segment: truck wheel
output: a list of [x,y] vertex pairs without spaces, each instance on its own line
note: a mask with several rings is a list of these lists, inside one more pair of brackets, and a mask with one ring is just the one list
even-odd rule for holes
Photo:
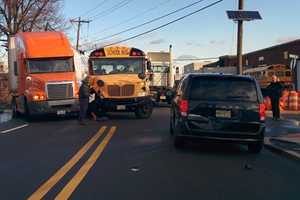
[[11,103],[12,115],[13,118],[18,118],[20,115],[19,110],[18,112],[16,100],[17,99],[13,98]]
[[184,139],[178,136],[174,136],[174,144],[175,148],[182,148],[184,145]]
[[152,114],[153,109],[153,105],[150,103],[148,103],[136,108],[135,114],[138,119],[146,119],[150,118],[150,117]]

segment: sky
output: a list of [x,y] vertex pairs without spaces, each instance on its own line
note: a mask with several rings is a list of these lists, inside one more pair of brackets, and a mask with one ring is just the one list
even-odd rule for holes
[[[206,0],[192,7],[150,24],[129,32],[104,40],[98,40],[103,38],[140,24],[178,9],[197,1],[198,0],[99,0],[65,0],[63,7],[63,13],[67,19],[78,18],[80,15],[83,20],[91,20],[90,24],[82,24],[80,44],[86,44],[90,42],[100,44],[105,44],[122,40],[154,28],[199,9],[217,0]],[[223,0],[223,2],[189,17],[156,31],[138,38],[122,43],[122,44],[139,48],[145,51],[167,51],[170,44],[172,44],[175,58],[191,58],[195,57],[199,58],[218,57],[224,55],[235,54],[236,50],[236,44],[237,24],[227,19],[226,10],[237,10],[237,6],[238,0]],[[300,38],[299,18],[300,0],[245,0],[245,10],[254,10],[259,11],[263,19],[258,21],[245,22],[244,31],[244,52],[248,52],[296,39]],[[76,32],[76,23],[68,30],[68,34],[73,44],[75,44]],[[114,9],[114,7],[122,7],[118,9]]]

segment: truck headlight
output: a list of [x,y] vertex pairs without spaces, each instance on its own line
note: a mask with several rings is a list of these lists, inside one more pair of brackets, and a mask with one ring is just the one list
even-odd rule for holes
[[33,98],[33,101],[41,101],[45,100],[45,96],[43,95],[35,95],[31,98]]
[[147,93],[144,91],[140,91],[142,92],[138,92],[138,96],[141,97],[147,96]]

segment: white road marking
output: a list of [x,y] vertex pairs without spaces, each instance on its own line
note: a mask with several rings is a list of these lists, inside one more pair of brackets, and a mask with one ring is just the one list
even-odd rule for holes
[[19,129],[24,128],[28,126],[29,126],[29,124],[26,124],[13,128],[7,130],[1,131],[1,134],[5,134]]

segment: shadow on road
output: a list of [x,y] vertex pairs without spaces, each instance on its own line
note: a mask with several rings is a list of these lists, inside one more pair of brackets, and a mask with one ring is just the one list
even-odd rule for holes
[[208,154],[212,154],[221,156],[238,155],[255,155],[253,154],[252,154],[247,151],[247,147],[246,145],[242,145],[230,143],[218,142],[207,141],[189,140],[190,141],[185,141],[184,146],[179,149],[175,149],[179,152],[188,153]]

